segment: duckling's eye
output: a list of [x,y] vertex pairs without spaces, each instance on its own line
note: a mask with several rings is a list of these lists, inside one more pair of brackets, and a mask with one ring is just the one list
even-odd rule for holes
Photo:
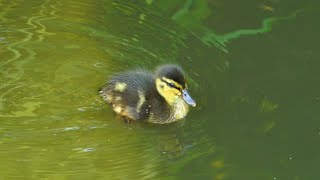
[[175,85],[172,83],[168,83],[168,84],[171,88],[175,88]]

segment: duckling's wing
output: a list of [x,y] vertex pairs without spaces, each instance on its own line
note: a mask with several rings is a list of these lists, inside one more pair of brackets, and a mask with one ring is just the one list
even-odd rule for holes
[[103,88],[100,94],[104,99],[106,101],[113,107],[114,111],[123,116],[128,117],[135,120],[148,118],[148,109],[149,97],[152,92],[156,90],[153,75],[149,73],[145,72],[137,71],[130,72],[119,74],[112,77],[105,88]]

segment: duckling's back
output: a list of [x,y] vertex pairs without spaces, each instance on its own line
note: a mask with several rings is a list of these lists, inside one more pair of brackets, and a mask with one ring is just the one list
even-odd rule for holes
[[169,111],[165,103],[165,101],[157,92],[155,83],[153,75],[151,73],[143,71],[132,71],[124,73],[118,74],[112,77],[105,87],[100,91],[100,95],[102,96],[104,100],[110,104],[115,112],[123,116],[133,120],[144,120],[148,119],[156,113],[157,116],[158,112],[162,112],[166,114],[165,112]]

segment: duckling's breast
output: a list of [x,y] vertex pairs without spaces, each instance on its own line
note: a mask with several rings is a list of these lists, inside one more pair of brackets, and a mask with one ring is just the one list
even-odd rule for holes
[[187,105],[183,99],[179,98],[178,99],[174,104],[172,108],[172,110],[173,114],[172,112],[174,118],[178,120],[184,118],[187,114],[189,110],[189,106]]
[[170,105],[167,103],[159,102],[162,104],[158,106],[155,106],[158,108],[153,109],[151,113],[150,114],[148,121],[153,123],[164,124],[170,123],[183,119],[187,114],[189,110],[189,108],[187,104],[181,99],[178,99],[174,104]]

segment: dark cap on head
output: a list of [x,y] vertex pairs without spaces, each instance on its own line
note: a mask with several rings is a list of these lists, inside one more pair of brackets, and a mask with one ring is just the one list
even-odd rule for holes
[[185,80],[183,71],[179,66],[170,64],[169,65],[165,65],[158,67],[157,71],[156,72],[156,76],[161,77],[165,77],[169,79],[171,79],[178,83],[184,88],[185,88],[186,81]]

